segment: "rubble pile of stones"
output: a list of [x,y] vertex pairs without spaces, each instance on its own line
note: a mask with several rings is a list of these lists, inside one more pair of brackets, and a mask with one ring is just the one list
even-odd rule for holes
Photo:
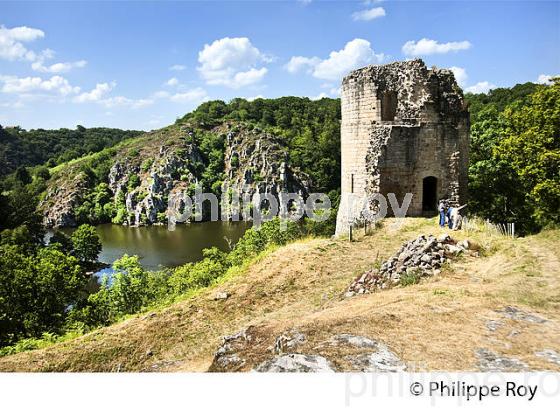
[[421,235],[416,239],[406,242],[393,256],[376,268],[367,271],[353,281],[346,294],[347,297],[372,292],[378,289],[383,289],[400,284],[402,276],[409,275],[420,277],[438,275],[441,271],[442,265],[454,257],[469,250],[472,246],[467,239],[459,242],[454,240],[447,234],[443,234],[437,238],[432,235]]

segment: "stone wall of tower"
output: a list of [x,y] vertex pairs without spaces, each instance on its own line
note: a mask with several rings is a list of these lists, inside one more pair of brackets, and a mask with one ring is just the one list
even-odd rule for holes
[[337,234],[347,233],[350,224],[358,223],[364,218],[363,205],[375,212],[377,204],[367,200],[375,193],[387,194],[394,193],[400,205],[406,193],[414,195],[406,216],[418,216],[428,214],[423,181],[425,177],[435,177],[437,181],[436,192],[437,198],[449,198],[453,204],[465,203],[466,197],[469,133],[469,117],[461,92],[450,70],[427,69],[421,59],[378,66],[370,66],[353,72],[344,78],[341,91],[342,109],[341,140],[341,202],[337,219]]

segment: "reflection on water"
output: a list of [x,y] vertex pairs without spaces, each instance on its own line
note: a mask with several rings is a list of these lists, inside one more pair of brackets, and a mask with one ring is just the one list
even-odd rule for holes
[[215,246],[222,250],[229,250],[229,243],[235,244],[243,234],[251,225],[243,222],[206,222],[181,225],[177,225],[175,231],[169,231],[166,226],[129,227],[109,224],[100,225],[96,227],[102,242],[103,248],[99,258],[100,262],[111,264],[125,253],[131,255],[138,255],[143,266],[147,269],[154,270],[163,267],[174,267],[189,262],[194,262],[202,259],[202,249]]

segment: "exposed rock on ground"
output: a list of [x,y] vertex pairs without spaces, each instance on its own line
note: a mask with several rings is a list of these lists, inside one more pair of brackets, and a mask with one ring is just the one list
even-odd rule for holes
[[306,373],[329,372],[334,372],[334,369],[327,359],[321,356],[315,355],[293,354],[285,354],[273,358],[262,363],[255,368],[255,371],[260,372],[302,372]]
[[536,356],[544,359],[559,366],[560,366],[560,353],[557,352],[551,349],[546,349],[542,351],[540,351],[535,353]]
[[348,334],[336,335],[331,339],[331,343],[335,344],[344,344],[355,347],[365,349],[373,349],[373,354],[371,352],[345,356],[344,359],[350,363],[352,367],[352,371],[365,372],[391,372],[404,371],[407,367],[398,357],[395,353],[390,350],[388,346],[383,343],[366,338],[362,336],[357,336]]
[[274,352],[278,354],[288,351],[304,343],[305,343],[306,339],[305,335],[295,330],[291,330],[277,337],[275,343],[274,348]]
[[511,372],[524,371],[528,370],[528,366],[518,359],[501,356],[494,352],[484,348],[476,350],[476,354],[478,361],[478,367],[480,371],[491,372]]
[[547,320],[538,316],[525,312],[522,310],[512,306],[508,306],[499,312],[505,317],[513,320],[541,324],[547,322]]
[[406,366],[400,358],[384,343],[363,336],[350,334],[341,334],[335,335],[326,340],[322,339],[310,338],[299,330],[291,329],[274,338],[274,346],[266,346],[271,336],[267,330],[251,327],[234,335],[225,337],[220,348],[216,351],[214,359],[209,371],[214,371],[226,372],[244,370],[251,370],[259,372],[325,372],[342,371],[365,372],[393,372],[406,370]]
[[243,351],[254,340],[253,327],[249,327],[235,334],[226,336],[223,337],[222,344],[215,354],[214,361],[209,369],[212,373],[213,371],[232,372],[238,370],[245,364],[245,360],[239,356],[239,352]]
[[503,322],[502,322],[498,320],[488,320],[486,323],[486,327],[489,331],[494,332],[504,325]]
[[448,234],[444,234],[439,237],[420,235],[417,239],[406,242],[393,256],[381,264],[379,268],[375,268],[364,273],[354,280],[347,291],[346,296],[350,296],[372,292],[378,289],[383,289],[400,284],[404,277],[408,276],[413,280],[417,280],[422,277],[437,275],[441,272],[442,265],[454,257],[471,249],[474,245],[467,240],[456,242]]

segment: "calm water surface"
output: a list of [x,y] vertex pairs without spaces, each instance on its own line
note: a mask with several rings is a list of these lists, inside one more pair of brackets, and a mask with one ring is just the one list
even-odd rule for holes
[[173,267],[202,259],[202,249],[215,246],[222,250],[229,250],[229,243],[235,244],[238,240],[251,225],[243,222],[205,222],[182,225],[177,225],[175,231],[169,231],[166,226],[129,227],[109,224],[100,225],[96,227],[102,243],[103,248],[98,261],[110,264],[120,258],[123,254],[138,255],[143,266],[147,269],[153,270],[163,267]]

